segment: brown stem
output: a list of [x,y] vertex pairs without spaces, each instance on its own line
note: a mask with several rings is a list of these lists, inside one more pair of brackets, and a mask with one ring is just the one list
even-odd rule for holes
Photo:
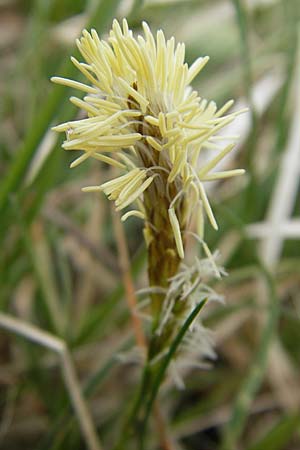
[[[148,245],[148,273],[150,286],[159,286],[167,289],[169,283],[169,279],[177,273],[180,262],[180,259],[176,247],[174,235],[170,221],[168,211],[170,207],[171,200],[176,196],[177,192],[175,184],[171,184],[168,194],[166,190],[167,183],[166,174],[162,173],[159,179],[153,182],[144,194],[144,204],[146,212],[147,221],[146,226],[150,237]],[[154,328],[156,326],[162,306],[164,295],[160,294],[151,294],[152,306],[152,311],[154,322]]]
[[156,427],[159,435],[160,441],[160,445],[162,450],[174,450],[174,447],[172,443],[169,435],[167,431],[165,420],[162,413],[159,403],[156,400],[154,407],[154,412],[156,423]]
[[137,343],[140,348],[144,354],[147,346],[145,336],[143,332],[142,324],[136,310],[137,302],[133,281],[131,276],[130,267],[129,257],[125,234],[119,215],[112,206],[112,214],[114,230],[118,249],[118,255],[121,272],[125,290],[126,294],[126,298],[133,326],[135,337]]

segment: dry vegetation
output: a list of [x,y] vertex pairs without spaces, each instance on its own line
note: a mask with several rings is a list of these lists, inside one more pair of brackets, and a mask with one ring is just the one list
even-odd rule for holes
[[[75,109],[67,100],[71,90],[48,83],[52,74],[73,74],[66,55],[74,54],[73,43],[83,27],[94,26],[100,34],[108,31],[113,17],[125,16],[137,31],[143,18],[155,29],[163,27],[166,34],[186,43],[189,62],[199,55],[209,54],[212,59],[195,84],[201,95],[221,103],[230,98],[237,98],[237,106],[250,105],[250,113],[239,118],[227,134],[240,134],[241,138],[233,157],[239,162],[234,166],[248,169],[245,177],[214,185],[210,194],[220,225],[220,233],[207,229],[209,248],[220,250],[223,264],[229,274],[213,287],[226,298],[226,305],[217,304],[204,310],[204,323],[213,329],[218,357],[210,370],[191,370],[185,377],[186,389],[179,391],[168,381],[160,392],[162,414],[160,437],[149,429],[147,449],[225,450],[298,450],[300,446],[300,350],[300,217],[299,187],[300,165],[300,9],[298,0],[224,0],[220,1],[166,0],[126,1],[60,0],[0,0],[1,103],[0,182],[0,338],[0,449],[73,450],[112,449],[128,404],[134,395],[140,373],[140,355],[135,342],[132,322],[125,297],[131,294],[131,273],[136,289],[144,287],[146,277],[145,254],[140,223],[136,219],[126,222],[125,233],[131,266],[125,267],[122,228],[114,227],[110,207],[105,197],[83,194],[79,188],[108,179],[107,169],[98,164],[87,164],[71,171],[68,167],[73,155],[60,149],[61,143],[49,127],[75,115]],[[226,159],[225,166],[232,167],[232,160]],[[141,316],[147,327],[147,317]]]

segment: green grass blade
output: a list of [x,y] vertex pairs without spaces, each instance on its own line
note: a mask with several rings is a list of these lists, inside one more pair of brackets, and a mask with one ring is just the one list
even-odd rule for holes
[[[25,139],[5,177],[0,188],[0,212],[6,206],[9,193],[13,192],[20,186],[29,163],[39,143],[53,120],[59,109],[61,102],[66,95],[67,89],[61,85],[57,85],[52,88],[49,96],[35,123],[35,127],[30,130]],[[113,17],[120,0],[112,0],[109,2],[102,0],[87,24],[87,28],[96,27],[100,34],[104,28]],[[60,76],[68,78],[76,71],[71,62],[67,61],[63,65],[59,71]],[[77,52],[72,52],[76,55]]]
[[196,318],[207,302],[207,299],[200,301],[185,321],[171,345],[167,354],[163,360],[155,376],[152,384],[152,388],[146,405],[144,418],[142,427],[142,431],[146,429],[147,424],[152,408],[160,387],[164,379],[167,370],[171,361],[190,326]]
[[[89,341],[97,335],[97,339],[104,331],[106,325],[109,325],[109,318],[115,311],[116,306],[124,294],[123,282],[120,282],[111,294],[106,297],[100,304],[93,308],[85,319],[74,342],[74,346],[80,345]],[[134,281],[140,273],[144,266],[146,258],[146,251],[144,245],[138,251],[132,262],[132,276]]]
[[139,389],[131,407],[130,411],[124,424],[118,441],[113,450],[123,450],[129,439],[139,416],[144,402],[145,408],[143,412],[143,418],[141,422],[139,420],[137,432],[140,440],[140,447],[142,450],[144,441],[147,424],[150,414],[160,386],[163,381],[166,371],[181,342],[189,328],[208,300],[204,299],[194,309],[185,321],[171,345],[167,354],[160,365],[157,371],[153,373],[149,360],[144,367],[142,378]]
[[267,318],[261,335],[260,342],[257,346],[257,351],[253,360],[249,367],[249,372],[241,386],[235,402],[234,402],[231,416],[223,431],[222,450],[235,450],[237,447],[237,442],[243,431],[249,412],[250,406],[254,397],[261,385],[267,365],[268,357],[268,353],[276,333],[277,326],[280,313],[280,305],[278,296],[276,290],[274,279],[261,260],[258,254],[255,246],[250,243],[245,232],[245,226],[240,218],[234,214],[228,208],[220,207],[224,215],[226,215],[232,227],[236,228],[239,232],[243,240],[243,247],[249,249],[249,254],[257,266],[258,273],[268,289],[269,300],[266,306],[267,310],[265,312]]
[[257,116],[254,103],[252,97],[253,71],[252,68],[251,55],[249,41],[249,34],[247,12],[241,0],[232,0],[236,13],[237,25],[238,23],[240,38],[241,56],[244,75],[244,82],[246,95],[250,108],[252,124],[252,128],[247,149],[247,163],[248,171],[254,175],[255,175],[255,167],[252,166],[252,161],[255,147],[257,140]]
[[268,449],[277,450],[285,450],[292,438],[295,432],[300,426],[300,419],[299,414],[284,417],[282,420],[281,420],[261,439],[256,443],[245,450],[264,450]]
[[242,61],[243,59],[244,73],[245,87],[248,99],[251,100],[252,73],[251,63],[250,50],[248,38],[248,30],[247,15],[244,7],[241,0],[232,0],[236,12],[236,16],[240,34],[241,51]]
[[[32,271],[41,294],[41,311],[43,310],[48,322],[48,326],[50,330],[55,332],[59,336],[65,337],[65,329],[67,318],[59,297],[57,284],[52,268],[53,270],[52,260],[50,256],[50,251],[48,244],[47,238],[44,234],[42,228],[33,233],[26,224],[22,216],[19,201],[15,200],[14,203],[15,215],[21,227],[21,236],[23,243],[23,245],[28,255],[32,267]],[[34,233],[37,235],[34,237]]]

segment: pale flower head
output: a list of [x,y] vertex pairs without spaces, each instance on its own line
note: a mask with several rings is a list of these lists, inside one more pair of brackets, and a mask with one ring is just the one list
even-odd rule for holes
[[[79,62],[72,57],[73,64],[84,74],[89,84],[84,84],[55,76],[52,81],[81,90],[87,94],[83,99],[71,97],[71,102],[86,112],[87,118],[65,123],[53,128],[57,131],[66,132],[67,139],[62,146],[67,150],[78,150],[84,152],[70,165],[74,167],[90,157],[120,168],[124,173],[120,176],[99,186],[92,186],[84,189],[102,191],[115,203],[118,211],[134,204],[135,208],[123,215],[123,220],[132,215],[145,219],[145,236],[148,246],[156,239],[159,233],[166,231],[164,251],[177,252],[177,258],[184,258],[184,233],[195,214],[201,223],[203,208],[213,227],[218,228],[204,188],[203,182],[242,174],[244,170],[232,170],[227,172],[211,173],[216,164],[235,147],[232,143],[223,148],[218,146],[217,132],[236,118],[237,113],[224,115],[233,104],[231,100],[218,110],[216,103],[199,97],[190,84],[207,63],[208,57],[200,57],[189,67],[185,60],[185,46],[181,43],[175,44],[175,38],[167,40],[160,29],[154,38],[147,24],[143,23],[144,36],[134,37],[124,18],[122,28],[115,19],[107,41],[100,40],[96,31],[83,31],[83,37],[76,43],[85,62]],[[209,162],[201,166],[199,155],[203,148],[216,152]],[[175,270],[167,269],[166,273],[169,277]]]

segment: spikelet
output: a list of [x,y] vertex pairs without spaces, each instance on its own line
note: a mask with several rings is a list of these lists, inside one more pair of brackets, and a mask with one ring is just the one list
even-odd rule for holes
[[[71,96],[71,102],[86,112],[86,118],[67,122],[52,128],[58,132],[66,132],[66,140],[63,144],[63,149],[81,151],[81,155],[70,165],[74,168],[90,157],[118,168],[122,171],[121,175],[98,186],[89,186],[82,190],[103,192],[110,200],[114,201],[117,211],[133,206],[131,210],[123,212],[122,221],[134,216],[144,220],[144,234],[148,251],[149,285],[162,289],[151,293],[152,311],[157,327],[164,328],[169,321],[161,322],[163,315],[170,315],[178,302],[178,291],[169,305],[163,292],[168,292],[167,299],[176,283],[172,281],[180,271],[181,264],[185,256],[185,237],[194,216],[202,241],[204,213],[215,230],[218,226],[205,189],[205,182],[236,176],[245,172],[241,169],[213,172],[216,166],[235,146],[229,142],[224,148],[219,146],[218,132],[235,119],[243,111],[228,113],[234,101],[229,101],[219,109],[215,102],[200,98],[197,92],[192,89],[191,83],[208,62],[208,56],[200,57],[189,67],[185,60],[185,46],[181,43],[176,44],[173,37],[167,40],[160,29],[154,37],[146,23],[142,23],[144,35],[135,37],[124,19],[121,27],[118,21],[114,21],[107,41],[101,40],[95,30],[88,31],[84,30],[77,44],[84,63],[72,58],[72,62],[87,80],[86,84],[54,76],[52,81],[86,93],[83,99]],[[213,155],[207,163],[201,164],[201,153],[204,148]],[[211,257],[208,247],[203,244],[206,254]],[[235,141],[237,136],[228,136],[229,141]]]

